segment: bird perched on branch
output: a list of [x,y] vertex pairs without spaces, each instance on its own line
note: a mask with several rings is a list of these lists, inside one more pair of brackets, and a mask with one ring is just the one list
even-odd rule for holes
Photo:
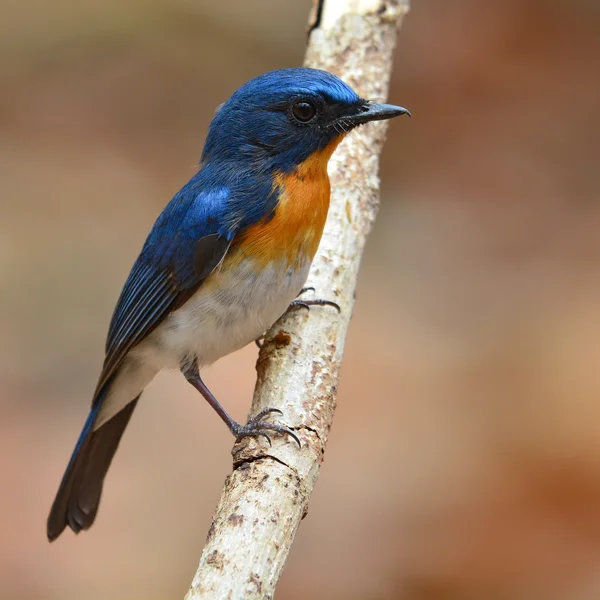
[[94,394],[91,409],[61,483],[47,521],[47,534],[51,542],[68,526],[76,533],[91,526],[96,516],[105,475],[142,392],[161,369],[177,369],[202,394],[236,437],[280,433],[296,437],[292,431],[267,419],[272,409],[262,411],[243,425],[233,420],[206,387],[198,370],[260,337],[286,310],[302,290],[326,222],[330,196],[327,162],[346,133],[360,124],[410,113],[404,108],[365,101],[335,75],[305,67],[264,73],[242,86],[220,108],[212,120],[197,173],[172,199],[155,223],[127,279],[110,323],[103,368]]

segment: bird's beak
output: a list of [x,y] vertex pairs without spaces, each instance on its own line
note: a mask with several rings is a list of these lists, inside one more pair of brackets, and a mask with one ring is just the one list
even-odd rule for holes
[[343,119],[346,123],[349,122],[353,125],[358,125],[372,121],[385,120],[406,114],[410,117],[411,115],[410,111],[403,107],[387,104],[378,104],[370,103],[365,105],[361,111],[353,115],[347,116]]

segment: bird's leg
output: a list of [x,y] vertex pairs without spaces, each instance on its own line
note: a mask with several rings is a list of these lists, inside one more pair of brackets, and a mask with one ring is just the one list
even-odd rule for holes
[[247,424],[243,425],[235,421],[225,410],[210,391],[200,377],[197,361],[193,360],[190,364],[182,364],[180,368],[186,379],[194,388],[198,390],[225,423],[233,435],[238,439],[247,436],[264,436],[271,446],[271,439],[268,432],[273,432],[288,435],[294,439],[300,448],[301,446],[299,438],[289,429],[281,425],[273,423],[271,423],[262,419],[272,413],[284,414],[279,409],[271,408],[267,408],[262,410],[256,415],[249,420]]
[[330,306],[336,309],[340,314],[341,308],[337,303],[333,301],[321,299],[316,299],[302,300],[298,297],[308,291],[315,291],[315,287],[306,287],[302,288],[296,299],[291,302],[288,308],[288,311],[293,310],[299,308],[304,308],[310,310],[310,306]]

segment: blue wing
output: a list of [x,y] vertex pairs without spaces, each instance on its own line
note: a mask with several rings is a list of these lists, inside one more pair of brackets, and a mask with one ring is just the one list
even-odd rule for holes
[[103,370],[98,384],[96,396],[110,377],[114,374],[129,351],[146,337],[163,319],[167,314],[180,306],[193,295],[205,278],[218,266],[225,256],[236,232],[224,225],[227,221],[224,217],[229,196],[229,188],[222,187],[201,191],[196,180],[192,179],[170,202],[159,217],[150,233],[142,250],[129,275],[115,309],[110,326],[106,344],[106,354]]

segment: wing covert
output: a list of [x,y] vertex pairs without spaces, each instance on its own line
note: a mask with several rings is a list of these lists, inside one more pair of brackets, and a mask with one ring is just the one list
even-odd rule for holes
[[196,191],[193,178],[173,199],[160,215],[148,237],[142,250],[131,271],[115,308],[107,336],[105,361],[97,390],[113,375],[128,352],[154,330],[167,314],[180,306],[193,295],[203,281],[223,261],[236,232],[222,229],[222,215],[225,210],[229,194],[226,188],[219,188],[203,192]]

